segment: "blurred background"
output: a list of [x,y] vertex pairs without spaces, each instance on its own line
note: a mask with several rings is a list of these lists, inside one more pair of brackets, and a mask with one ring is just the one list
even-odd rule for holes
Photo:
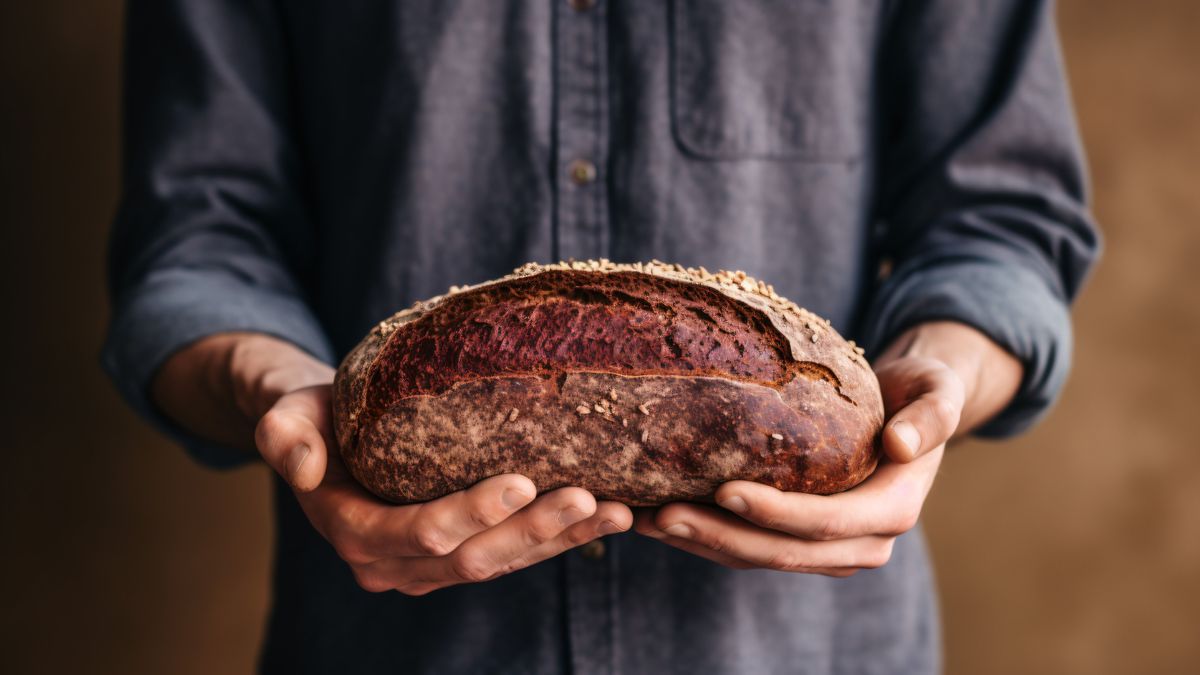
[[[1019,440],[999,444],[965,443],[951,452],[927,507],[925,521],[940,580],[949,673],[1195,673],[1200,654],[1200,446],[1193,425],[1200,417],[1200,108],[1200,4],[1191,0],[1064,0],[1058,7],[1065,51],[1092,170],[1095,210],[1107,236],[1106,255],[1076,308],[1077,365],[1060,404],[1048,421]],[[106,235],[116,200],[121,1],[40,0],[35,3],[4,3],[0,17],[0,286],[3,297],[4,406],[0,497],[1,669],[7,672],[232,673],[252,670],[265,614],[272,533],[265,469],[256,468],[221,474],[199,468],[142,424],[121,404],[97,367],[96,355],[107,316],[102,271]]]

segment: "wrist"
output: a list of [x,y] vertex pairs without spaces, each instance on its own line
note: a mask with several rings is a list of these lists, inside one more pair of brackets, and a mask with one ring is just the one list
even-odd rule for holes
[[304,387],[332,382],[333,369],[288,342],[261,333],[219,333],[201,339],[181,349],[165,361],[151,381],[151,397],[162,412],[188,431],[218,443],[253,451],[255,447],[253,436],[256,423],[284,393]]
[[262,333],[229,334],[234,338],[230,345],[225,370],[231,385],[232,399],[248,420],[255,424],[284,394],[304,387],[332,383],[334,369],[287,341]]
[[917,325],[902,334],[880,357],[880,363],[900,357],[933,358],[950,368],[962,381],[965,396],[959,432],[965,433],[992,418],[1010,403],[1018,391],[1023,373],[1023,367],[1020,361],[980,331],[968,325],[953,321],[937,321]]
[[233,447],[250,450],[254,447],[252,442],[253,424],[234,403],[236,399],[237,384],[231,364],[234,348],[241,336],[233,333],[222,333],[204,337],[182,348],[173,354],[159,367],[150,384],[151,398],[162,413],[186,430],[203,438]]

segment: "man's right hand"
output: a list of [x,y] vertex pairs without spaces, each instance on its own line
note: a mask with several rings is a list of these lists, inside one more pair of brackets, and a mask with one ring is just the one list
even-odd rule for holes
[[[348,473],[338,458],[332,427],[331,396],[332,369],[286,342],[262,335],[226,334],[199,341],[174,355],[159,372],[152,390],[163,411],[201,435],[225,441],[231,430],[212,427],[240,414],[256,425],[252,440],[262,458],[290,484],[311,523],[351,567],[360,586],[372,592],[394,590],[416,596],[451,585],[488,580],[550,558],[599,537],[629,529],[633,519],[630,508],[615,502],[596,502],[591,494],[581,488],[563,488],[538,496],[531,480],[513,473],[491,477],[465,490],[425,503],[401,506],[385,503],[365,491]],[[217,376],[202,371],[214,364],[230,372]],[[217,411],[207,419],[196,420],[196,410]],[[225,386],[194,386],[196,382],[229,383]],[[217,400],[188,401],[197,395]],[[235,350],[225,354],[213,354],[210,350]],[[189,411],[176,410],[191,403]]]

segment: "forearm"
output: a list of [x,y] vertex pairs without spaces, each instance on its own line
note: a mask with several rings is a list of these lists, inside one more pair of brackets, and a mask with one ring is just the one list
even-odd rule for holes
[[151,382],[151,398],[162,412],[188,431],[204,438],[251,453],[255,451],[254,430],[258,420],[282,394],[302,387],[330,382],[334,373],[332,369],[289,342],[260,333],[220,333],[199,340],[175,353],[158,369]]
[[935,359],[944,363],[963,381],[964,400],[959,424],[955,436],[964,435],[995,416],[1011,402],[1019,389],[1023,372],[1021,362],[982,333],[966,324],[950,321],[938,321],[919,324],[901,334],[877,359],[877,366],[881,366],[894,359],[907,356]]

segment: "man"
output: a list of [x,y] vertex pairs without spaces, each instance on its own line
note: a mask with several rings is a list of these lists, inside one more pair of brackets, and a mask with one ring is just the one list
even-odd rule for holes
[[[259,456],[278,472],[275,602],[261,664],[265,672],[683,672],[926,673],[939,669],[938,625],[928,563],[915,524],[948,440],[955,432],[1005,437],[1026,428],[1050,405],[1066,376],[1071,342],[1067,309],[1097,251],[1097,236],[1086,212],[1082,163],[1048,2],[840,2],[543,0],[345,3],[254,0],[130,0],[127,41],[125,192],[112,243],[113,321],[103,360],[130,402],[207,464],[230,467]],[[330,368],[375,322],[417,299],[501,275],[524,262],[571,258],[666,261],[747,270],[868,346],[886,395],[885,462],[866,484],[833,497],[787,494],[740,480],[720,487],[716,507],[676,504],[636,513],[573,487],[542,494],[523,476],[503,475],[428,504],[399,507],[379,503],[346,478],[328,429]]]

